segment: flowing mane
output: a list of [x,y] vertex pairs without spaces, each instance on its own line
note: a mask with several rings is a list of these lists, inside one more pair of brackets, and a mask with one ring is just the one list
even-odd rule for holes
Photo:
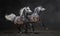
[[23,11],[27,8],[25,7],[23,9],[22,7],[19,13],[21,17],[23,15]]

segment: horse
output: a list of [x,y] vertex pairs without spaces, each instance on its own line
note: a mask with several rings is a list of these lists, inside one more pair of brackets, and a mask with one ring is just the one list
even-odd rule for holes
[[[27,13],[31,13],[32,12],[29,7],[23,7],[25,8],[21,8],[19,14],[21,15],[17,16],[13,13],[9,14],[10,15],[5,15],[5,18],[10,21],[14,21],[15,24],[21,24],[22,21],[24,21]],[[19,20],[18,21],[18,19],[19,19]]]
[[26,33],[29,25],[30,26],[28,22],[28,17],[27,16],[32,13],[32,9],[31,11],[30,7],[25,7],[21,9],[19,13],[21,15],[19,16],[23,18],[25,23],[24,22]]
[[19,31],[21,31],[22,26],[25,30],[24,26],[26,25],[25,22],[27,19],[26,20],[27,15],[25,14],[28,14],[32,12],[29,7],[23,7],[22,9],[21,7],[19,14],[21,15],[17,16],[16,15],[12,13],[8,15],[5,15],[5,18],[10,21],[13,22],[14,22],[14,25],[15,23],[18,27]]
[[39,6],[35,8],[33,14],[32,14],[28,17],[30,22],[32,23],[32,26],[34,32],[34,24],[36,24],[40,23],[41,19],[39,13],[41,11],[47,10],[41,6]]
[[39,20],[39,13],[40,11],[44,11],[46,9],[41,6],[39,6],[35,8],[33,14],[29,16],[30,21],[33,22],[38,22]]

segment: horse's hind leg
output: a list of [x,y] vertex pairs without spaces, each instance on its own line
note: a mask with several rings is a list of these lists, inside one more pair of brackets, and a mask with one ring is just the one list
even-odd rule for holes
[[17,30],[18,28],[18,33],[22,33],[22,25],[18,25]]
[[32,23],[28,23],[27,27],[28,25],[28,32],[32,32],[33,30],[33,24]]
[[48,30],[47,24],[44,24],[44,29],[47,30]]
[[21,31],[20,26],[21,25],[17,25],[18,33]]
[[20,27],[16,27],[18,28],[18,32],[19,34],[21,30]]

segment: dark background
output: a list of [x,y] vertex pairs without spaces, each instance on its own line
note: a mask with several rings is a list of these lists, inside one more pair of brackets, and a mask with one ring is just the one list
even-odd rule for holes
[[41,4],[45,9],[46,7],[47,11],[41,13],[41,16],[43,20],[42,22],[45,24],[47,24],[49,29],[52,30],[60,30],[60,0],[0,0],[0,29],[6,29],[15,28],[13,23],[9,21],[6,20],[4,16],[5,14],[16,13],[14,14],[19,15],[19,11],[22,7],[27,6],[28,6],[33,10],[36,6],[40,6]]

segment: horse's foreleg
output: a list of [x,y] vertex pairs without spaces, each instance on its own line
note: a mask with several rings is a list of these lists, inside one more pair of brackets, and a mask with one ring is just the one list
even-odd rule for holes
[[34,33],[34,23],[30,24],[32,25],[32,30]]
[[28,30],[27,25],[26,23],[23,27],[24,29],[24,33],[27,33],[27,28]]

